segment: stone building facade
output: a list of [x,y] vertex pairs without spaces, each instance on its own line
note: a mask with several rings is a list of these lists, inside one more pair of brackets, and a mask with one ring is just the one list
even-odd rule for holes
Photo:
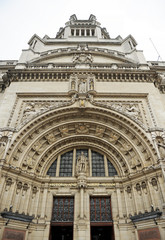
[[55,38],[51,38],[47,35],[41,38],[35,34],[29,41],[29,48],[22,51],[19,61],[0,61],[0,214],[0,239],[39,240],[103,240],[127,240],[164,239],[165,233],[165,108],[165,62],[147,62],[143,56],[143,52],[136,49],[137,44],[134,38],[130,35],[124,39],[120,36],[112,39],[106,29],[101,26],[94,15],[90,15],[89,20],[78,20],[76,15],[72,15],[64,27],[60,28]]

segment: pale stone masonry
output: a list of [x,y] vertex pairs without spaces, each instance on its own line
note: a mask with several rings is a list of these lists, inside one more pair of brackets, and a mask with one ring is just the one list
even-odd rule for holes
[[42,38],[34,34],[28,43],[30,48],[23,50],[19,60],[0,61],[0,229],[0,239],[39,240],[51,240],[56,239],[73,240],[121,240],[164,239],[165,233],[165,62],[146,61],[142,51],[137,49],[137,41],[130,35],[124,39],[120,35],[113,39],[105,28],[102,28],[94,15],[90,15],[89,20],[78,20],[76,15],[72,15],[64,27],[60,28],[55,38],[51,38],[46,35]]

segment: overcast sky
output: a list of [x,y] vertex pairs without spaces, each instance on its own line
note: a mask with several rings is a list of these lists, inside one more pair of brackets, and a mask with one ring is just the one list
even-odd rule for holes
[[[165,61],[165,0],[95,0],[18,0],[0,0],[0,60],[15,60],[19,59],[22,49],[28,48],[27,44],[30,39],[35,33],[42,38],[46,34],[50,37],[55,37],[60,27],[64,27],[69,18],[72,14],[76,14],[78,19],[88,19],[90,14],[94,14],[99,22],[101,23],[101,26],[106,28],[109,33],[111,38],[116,38],[119,34],[123,38],[127,37],[130,33],[134,37],[138,44],[137,49],[145,51],[143,52],[147,60],[151,60],[156,61],[161,59]],[[156,47],[157,51],[155,50],[154,46]]]

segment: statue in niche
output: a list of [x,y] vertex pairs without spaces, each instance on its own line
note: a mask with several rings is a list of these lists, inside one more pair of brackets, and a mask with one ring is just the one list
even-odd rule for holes
[[156,141],[160,155],[161,159],[165,159],[165,146],[163,138],[159,136],[157,136],[156,139]]
[[89,84],[89,88],[90,90],[94,90],[94,83],[93,79],[90,79]]
[[76,87],[75,81],[72,81],[71,84],[71,90],[75,90],[75,85]]
[[80,82],[78,86],[79,92],[82,93],[86,93],[86,82],[87,81],[84,80],[80,81]]
[[78,156],[76,168],[76,175],[79,175],[79,173],[87,173],[88,167],[88,160],[86,156],[85,157],[84,152],[81,152],[81,155]]

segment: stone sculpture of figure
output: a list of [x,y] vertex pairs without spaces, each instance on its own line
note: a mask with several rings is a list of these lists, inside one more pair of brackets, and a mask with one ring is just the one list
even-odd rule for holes
[[56,141],[56,139],[53,133],[51,133],[47,135],[46,134],[45,138],[49,144],[51,144]]
[[116,144],[117,140],[118,142],[119,136],[118,135],[112,132],[113,133],[110,133],[109,139],[110,143],[115,144]]
[[132,147],[127,143],[125,141],[120,149],[125,155],[132,150]]
[[76,174],[78,175],[80,173],[87,173],[87,168],[88,162],[87,158],[84,154],[84,152],[81,152],[81,155],[78,156],[76,170]]
[[74,90],[75,90],[75,81],[72,81],[71,84],[71,89]]
[[163,138],[158,136],[157,138],[156,136],[156,140],[158,147],[161,159],[165,159],[165,145],[163,139]]
[[85,93],[86,91],[86,82],[85,81],[81,81],[79,84],[79,92],[81,93]]
[[126,106],[126,110],[125,108],[127,114],[128,114],[133,117],[137,118],[137,119],[141,117],[139,116],[140,112],[138,108],[132,103],[131,102],[127,108]]
[[89,83],[89,88],[90,90],[94,90],[94,83],[92,78]]

